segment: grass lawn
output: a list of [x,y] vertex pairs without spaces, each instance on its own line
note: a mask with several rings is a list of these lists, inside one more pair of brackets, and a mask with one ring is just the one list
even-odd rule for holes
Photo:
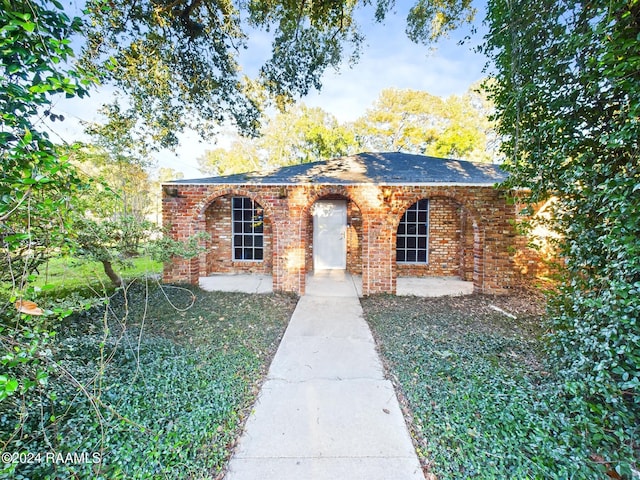
[[[38,268],[39,273],[33,283],[34,287],[71,291],[78,288],[91,288],[101,293],[106,289],[111,289],[110,281],[105,273],[101,263],[65,256],[52,258]],[[126,278],[139,277],[149,275],[160,274],[162,270],[162,263],[154,261],[147,257],[137,257],[131,259],[131,263],[124,267],[117,264],[113,265],[118,273]]]
[[[69,317],[56,327],[56,339],[51,345],[51,355],[61,366],[45,386],[24,398],[13,396],[0,403],[0,440],[8,452],[85,452],[98,455],[100,461],[76,464],[50,463],[23,464],[15,471],[5,471],[0,478],[109,478],[143,479],[154,478],[183,479],[216,478],[224,467],[248,409],[251,405],[296,303],[293,296],[202,292],[196,288],[151,285],[138,280],[129,289],[126,298],[121,291],[114,293],[108,304]],[[28,415],[20,422],[16,415],[21,409]]]
[[[572,445],[568,433],[574,426],[557,381],[545,365],[541,326],[542,309],[539,300],[520,297],[494,297],[476,295],[465,297],[420,298],[380,296],[362,299],[365,315],[373,330],[389,372],[402,393],[407,412],[412,418],[413,432],[428,478],[447,479],[582,479],[609,478],[588,465],[589,453],[580,445]],[[492,305],[516,315],[514,320],[494,309]]]

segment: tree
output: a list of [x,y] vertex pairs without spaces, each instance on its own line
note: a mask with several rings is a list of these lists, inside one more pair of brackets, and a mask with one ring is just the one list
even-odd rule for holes
[[[69,19],[58,2],[0,0],[0,193],[0,360],[0,402],[24,418],[26,403],[41,405],[39,394],[33,394],[39,387],[46,384],[50,374],[51,336],[48,324],[39,318],[45,311],[28,300],[27,282],[39,264],[54,250],[61,250],[67,245],[68,217],[71,197],[84,186],[74,167],[47,135],[47,122],[62,121],[64,116],[55,113],[54,103],[60,97],[84,96],[94,80],[81,69],[71,67],[73,53],[69,37],[80,31],[81,21],[77,18]],[[11,472],[15,466],[5,462],[0,468],[1,473]],[[5,433],[25,438],[17,424],[15,431]],[[51,317],[61,317],[65,313],[50,313]]]
[[206,152],[204,156],[198,159],[201,171],[216,175],[223,175],[258,170],[268,167],[275,167],[322,160],[351,153],[357,146],[353,133],[346,127],[340,125],[335,117],[319,108],[310,108],[302,104],[288,108],[286,112],[276,114],[274,118],[268,120],[261,130],[261,137],[254,139],[238,136],[229,148],[220,148]]
[[270,165],[281,166],[317,161],[346,154],[352,151],[356,144],[353,134],[346,128],[340,125],[336,118],[318,107],[311,108],[300,104],[277,116],[266,124],[263,130],[264,134],[260,141],[260,148],[266,152],[265,156]]
[[149,174],[137,159],[133,159],[122,154],[119,150],[96,144],[78,144],[69,149],[68,155],[70,159],[77,168],[79,174],[87,186],[74,200],[74,210],[82,216],[87,216],[91,218],[109,218],[114,219],[120,216],[130,216],[142,220],[150,213],[154,203],[154,197],[153,187]]
[[505,166],[511,173],[507,186],[528,192],[528,201],[533,204],[555,197],[551,205],[555,228],[560,235],[559,251],[564,267],[559,290],[550,303],[552,357],[565,379],[572,412],[578,424],[576,437],[586,437],[594,457],[609,465],[614,474],[631,478],[633,467],[637,470],[640,415],[640,338],[638,328],[640,310],[640,57],[637,46],[640,33],[640,3],[636,0],[588,1],[548,0],[534,3],[517,0],[490,0],[489,5],[490,30],[485,48],[496,64],[496,82],[492,88],[506,160]]
[[492,137],[492,128],[487,115],[491,107],[485,96],[480,90],[480,85],[475,85],[464,96],[454,96],[444,99],[422,91],[394,89],[383,90],[372,108],[368,109],[365,115],[357,120],[354,125],[357,138],[365,149],[383,151],[395,151],[399,150],[442,157],[453,157],[481,161],[493,161],[493,153],[488,145],[488,139]]
[[200,171],[206,174],[215,175],[227,175],[244,172],[260,170],[263,166],[260,159],[258,140],[236,135],[235,138],[227,149],[222,147],[205,151],[204,155],[197,159]]
[[77,18],[69,19],[58,2],[22,1],[3,0],[0,9],[0,159],[2,166],[0,181],[0,239],[3,257],[0,266],[3,281],[9,280],[14,288],[20,289],[31,272],[52,248],[65,244],[66,217],[70,196],[82,184],[69,160],[48,137],[47,122],[63,121],[63,116],[56,114],[53,105],[57,97],[85,96],[94,79],[81,69],[69,67],[74,57],[69,38],[81,30],[81,21]]
[[[394,7],[395,0],[376,0],[292,2],[287,0],[254,0],[238,4],[225,0],[181,0],[164,3],[151,0],[132,2],[125,0],[89,0],[88,5],[87,40],[84,50],[84,65],[92,66],[104,82],[110,82],[126,94],[131,106],[122,114],[135,120],[143,139],[151,138],[160,146],[174,146],[178,141],[178,132],[191,127],[206,136],[221,125],[229,122],[246,134],[253,135],[258,131],[265,98],[273,99],[278,106],[286,105],[291,99],[321,87],[321,76],[327,68],[339,66],[345,57],[356,61],[364,38],[355,19],[355,11],[375,5],[375,19],[381,22]],[[470,20],[474,12],[470,0],[419,0],[409,13],[409,35],[416,41],[431,42],[461,22]],[[272,47],[271,56],[263,62],[256,79],[243,76],[238,63],[239,52],[247,47],[247,34],[263,29],[271,35]]]

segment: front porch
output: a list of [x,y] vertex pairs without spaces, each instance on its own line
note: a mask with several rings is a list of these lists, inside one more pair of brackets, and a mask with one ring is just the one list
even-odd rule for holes
[[[396,295],[425,297],[469,295],[473,293],[473,282],[461,280],[457,277],[397,277]],[[265,274],[216,274],[199,278],[199,287],[207,291],[220,291],[262,294],[273,292],[273,279],[271,275]],[[361,275],[353,275],[343,270],[329,270],[308,274],[306,280],[306,295],[320,295],[324,292],[331,292],[335,294],[336,288],[354,288],[359,297],[363,296]]]

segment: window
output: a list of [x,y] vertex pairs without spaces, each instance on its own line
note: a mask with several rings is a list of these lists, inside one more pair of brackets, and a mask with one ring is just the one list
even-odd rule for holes
[[264,251],[263,242],[263,211],[262,207],[251,199],[246,197],[232,197],[232,224],[233,246],[233,260],[248,260],[259,261],[263,260]]
[[428,263],[429,200],[423,199],[414,204],[406,210],[399,224],[397,232],[396,255],[396,261],[399,263]]

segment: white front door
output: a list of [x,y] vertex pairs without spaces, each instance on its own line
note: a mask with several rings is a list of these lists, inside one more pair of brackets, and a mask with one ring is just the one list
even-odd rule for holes
[[346,269],[346,264],[347,244],[346,240],[347,222],[347,205],[345,200],[319,200],[314,204],[312,212],[313,216],[313,256],[314,270],[339,269]]

